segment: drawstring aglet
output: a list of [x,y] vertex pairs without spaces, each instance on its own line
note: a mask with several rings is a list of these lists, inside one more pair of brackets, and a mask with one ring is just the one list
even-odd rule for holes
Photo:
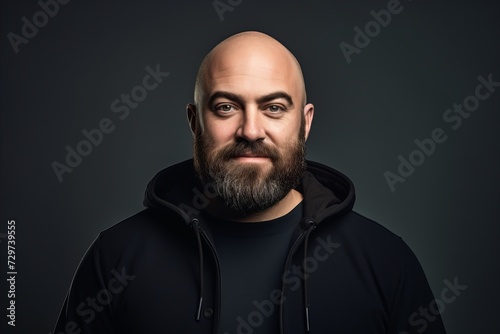
[[200,297],[199,301],[197,314],[196,321],[199,321],[201,317],[201,313],[203,301],[203,297]]
[[309,333],[310,332],[310,328],[309,313],[309,308],[307,305],[305,309],[306,325],[306,333]]

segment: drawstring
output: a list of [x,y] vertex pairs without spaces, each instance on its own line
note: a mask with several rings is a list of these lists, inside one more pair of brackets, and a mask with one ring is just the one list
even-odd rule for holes
[[203,251],[203,247],[200,234],[198,223],[198,219],[191,219],[191,223],[194,229],[196,236],[199,254],[199,261],[200,266],[199,271],[199,291],[200,295],[197,312],[196,316],[196,320],[199,321],[201,317],[201,313],[203,301],[204,289],[204,268]]
[[308,289],[308,274],[306,271],[306,263],[308,252],[308,245],[309,237],[311,233],[316,227],[315,223],[313,221],[309,221],[305,237],[304,244],[304,257],[303,261],[304,275],[303,294],[304,292],[304,308],[306,323],[306,329],[305,334],[310,333],[310,325],[309,312]]
[[[191,224],[195,232],[199,254],[199,292],[200,296],[196,316],[196,320],[199,321],[201,317],[201,313],[203,304],[204,286],[204,268],[203,245],[202,245],[200,229],[198,224],[199,220],[195,218],[191,220]],[[304,292],[304,310],[306,322],[305,334],[310,333],[309,303],[308,296],[308,274],[306,271],[306,265],[308,252],[308,248],[309,238],[311,233],[316,227],[315,221],[309,221],[308,224],[304,240],[304,257],[303,261],[304,275],[303,294]],[[282,294],[285,292],[283,287]]]

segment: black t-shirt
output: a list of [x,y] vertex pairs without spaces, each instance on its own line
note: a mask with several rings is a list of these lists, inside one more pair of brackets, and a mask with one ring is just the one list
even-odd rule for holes
[[281,287],[281,278],[293,231],[302,217],[302,202],[284,216],[270,221],[251,223],[245,223],[221,220],[212,217],[208,219],[213,231],[215,246],[220,260],[221,272],[221,320],[219,333],[230,334],[241,332],[246,332],[245,328],[251,327],[255,333],[275,333],[279,332],[278,311],[277,306],[270,302],[272,293],[276,293]]

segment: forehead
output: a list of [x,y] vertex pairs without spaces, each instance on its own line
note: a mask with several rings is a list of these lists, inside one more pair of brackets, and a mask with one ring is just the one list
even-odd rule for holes
[[267,94],[273,91],[284,91],[298,99],[300,91],[300,76],[298,75],[297,68],[290,56],[284,52],[275,49],[265,50],[259,50],[243,48],[238,50],[228,50],[215,54],[208,66],[205,81],[206,92],[210,95],[215,91],[229,91],[250,96],[255,95],[255,96]]

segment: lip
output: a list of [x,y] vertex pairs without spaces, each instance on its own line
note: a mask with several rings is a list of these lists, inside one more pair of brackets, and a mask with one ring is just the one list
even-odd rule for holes
[[255,154],[243,154],[235,157],[254,157],[267,158],[267,156]]
[[265,156],[253,155],[240,155],[242,156],[238,156],[234,157],[235,160],[244,161],[258,161],[269,160],[269,157]]

